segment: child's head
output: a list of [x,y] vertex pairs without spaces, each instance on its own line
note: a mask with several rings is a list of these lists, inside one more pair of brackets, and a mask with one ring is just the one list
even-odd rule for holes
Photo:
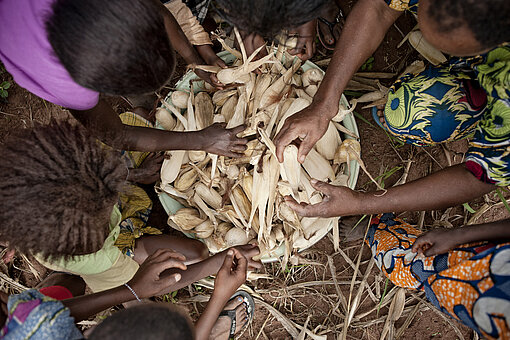
[[166,83],[174,70],[175,56],[165,28],[163,12],[164,8],[158,0],[56,0],[53,6],[53,13],[47,18],[46,27],[48,38],[58,58],[75,81],[84,87],[103,93],[114,95],[128,95],[149,93],[158,89]]
[[100,249],[109,231],[109,222],[112,209],[118,198],[118,191],[126,179],[127,169],[120,157],[119,153],[107,150],[80,125],[73,125],[69,122],[53,122],[48,125],[25,130],[7,140],[0,148],[1,161],[0,167],[0,239],[24,253],[40,254],[44,258],[53,257],[57,258],[92,253]]
[[219,13],[224,19],[242,30],[252,33],[256,33],[265,37],[273,37],[283,29],[288,29],[297,27],[309,21],[320,17],[324,6],[329,0],[222,0],[216,0],[217,8]]
[[152,303],[138,305],[134,307],[125,309],[110,316],[95,328],[89,338],[91,340],[97,339],[106,340],[122,339],[127,340],[138,340],[142,339],[161,340],[194,340],[193,327],[188,317],[181,311],[176,308],[173,304]]
[[510,41],[510,1],[506,0],[420,0],[418,16],[421,30],[427,40],[437,48],[449,54],[458,56],[475,55],[495,47],[500,44]]

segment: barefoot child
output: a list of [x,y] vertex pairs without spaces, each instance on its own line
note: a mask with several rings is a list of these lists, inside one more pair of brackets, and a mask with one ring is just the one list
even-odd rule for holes
[[[158,0],[115,0],[111,1],[93,0],[6,0],[0,2],[0,59],[19,85],[40,97],[70,110],[71,114],[104,143],[119,150],[162,151],[177,149],[186,150],[201,150],[234,157],[244,150],[245,140],[237,138],[234,132],[217,125],[199,131],[186,133],[165,131],[143,127],[124,125],[108,102],[100,98],[100,94],[120,96],[137,96],[149,94],[160,89],[169,79],[175,67],[174,48],[190,64],[204,64],[204,60],[191,45],[170,12]],[[215,56],[209,45],[205,44],[201,49],[208,62],[222,66],[221,60]],[[196,72],[203,78],[210,81],[210,75],[204,72]]]
[[[25,254],[34,254],[43,264],[51,269],[80,275],[94,293],[109,289],[129,281],[138,269],[139,264],[158,249],[171,249],[183,255],[185,267],[162,275],[177,274],[179,280],[170,289],[176,290],[206,276],[215,274],[220,267],[226,252],[209,257],[207,248],[199,241],[166,235],[146,236],[145,224],[150,210],[140,188],[129,184],[128,194],[119,198],[119,192],[126,191],[125,180],[128,172],[118,153],[102,146],[81,125],[73,126],[68,122],[54,123],[23,131],[18,137],[14,137],[2,146],[1,153],[5,159],[0,165],[0,212],[3,222],[0,228],[0,239]],[[259,252],[257,247],[248,245],[239,248],[250,261],[251,266],[260,266],[250,258]],[[134,235],[126,237],[129,230]]]

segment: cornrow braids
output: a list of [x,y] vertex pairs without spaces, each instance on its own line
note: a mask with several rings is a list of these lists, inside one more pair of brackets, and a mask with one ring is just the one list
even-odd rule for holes
[[0,168],[0,239],[24,253],[38,254],[44,258],[59,258],[92,253],[100,249],[109,231],[109,222],[112,209],[117,200],[118,193],[126,178],[127,170],[118,153],[105,148],[80,125],[74,125],[67,121],[53,121],[48,125],[41,125],[20,132],[11,137],[0,149],[2,158]]
[[328,0],[215,0],[217,11],[223,19],[242,30],[252,33],[256,33],[267,38],[273,38],[283,29],[288,29],[297,27],[305,23],[321,16],[324,6]]
[[471,31],[476,39],[483,48],[491,48],[506,42],[510,42],[510,1],[506,0],[430,0],[427,13],[435,22],[439,31],[446,33],[450,32],[456,28],[466,25]]

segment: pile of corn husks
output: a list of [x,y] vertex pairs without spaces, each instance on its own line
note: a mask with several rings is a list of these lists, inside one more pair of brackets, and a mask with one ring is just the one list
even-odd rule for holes
[[[285,263],[294,249],[305,249],[322,237],[338,222],[338,218],[301,218],[285,204],[283,197],[291,194],[298,202],[321,203],[322,195],[314,190],[309,181],[313,178],[339,185],[348,185],[349,160],[359,160],[360,146],[353,133],[339,123],[349,111],[342,107],[329,126],[327,132],[311,151],[303,164],[297,163],[297,145],[289,145],[284,152],[284,162],[280,164],[275,155],[275,147],[272,140],[280,130],[286,118],[308,106],[322,80],[323,71],[315,67],[303,72],[300,60],[289,55],[282,46],[262,59],[252,62],[253,57],[258,51],[248,58],[241,43],[241,53],[224,45],[237,59],[229,69],[219,69],[207,66],[199,67],[216,73],[222,83],[234,86],[211,93],[205,91],[194,93],[192,82],[190,92],[175,91],[170,94],[155,115],[164,129],[178,131],[192,131],[202,129],[216,122],[226,122],[229,129],[243,124],[248,126],[241,136],[249,138],[248,147],[242,158],[231,158],[209,154],[203,151],[169,151],[161,169],[161,189],[186,206],[169,217],[169,225],[204,241],[213,254],[229,247],[255,241],[259,243],[262,255],[284,254]],[[342,141],[339,130],[349,138]]]

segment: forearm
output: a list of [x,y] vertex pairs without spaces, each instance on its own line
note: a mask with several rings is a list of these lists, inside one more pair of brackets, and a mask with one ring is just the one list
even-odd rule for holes
[[226,252],[224,251],[222,252],[210,257],[203,261],[187,266],[187,269],[185,271],[178,269],[171,269],[164,271],[161,275],[161,277],[165,277],[177,273],[181,274],[181,278],[175,285],[171,287],[171,292],[182,288],[201,279],[217,273],[221,266],[225,257]]
[[70,309],[71,315],[75,318],[75,322],[78,322],[98,313],[110,307],[135,299],[134,295],[124,286],[120,286],[118,287],[101,292],[68,299],[62,301],[63,304]]
[[210,298],[204,311],[195,325],[196,335],[196,340],[205,340],[209,339],[212,329],[215,323],[228,300],[228,297],[217,296],[214,291]]
[[459,164],[445,169],[411,182],[388,189],[385,193],[381,191],[364,193],[358,193],[357,201],[358,203],[352,214],[374,214],[388,212],[416,211],[442,209],[464,203],[481,196],[495,189],[495,185],[485,183],[479,180],[461,164]]
[[314,98],[313,102],[325,107],[325,114],[330,119],[337,113],[339,100],[348,82],[359,68],[365,61],[375,51],[382,41],[387,31],[401,13],[391,9],[381,0],[359,0],[354,7],[348,17],[336,46],[334,53],[324,78]]
[[459,228],[452,229],[453,237],[458,241],[457,245],[464,244],[482,241],[498,241],[498,242],[510,240],[510,219],[506,219],[499,221],[489,223],[474,225],[467,226]]
[[165,27],[169,36],[171,40],[171,43],[174,48],[188,64],[197,64],[199,65],[204,63],[203,60],[190,42],[186,37],[184,33],[176,20],[170,11],[162,4],[162,11],[164,15],[165,21]]

